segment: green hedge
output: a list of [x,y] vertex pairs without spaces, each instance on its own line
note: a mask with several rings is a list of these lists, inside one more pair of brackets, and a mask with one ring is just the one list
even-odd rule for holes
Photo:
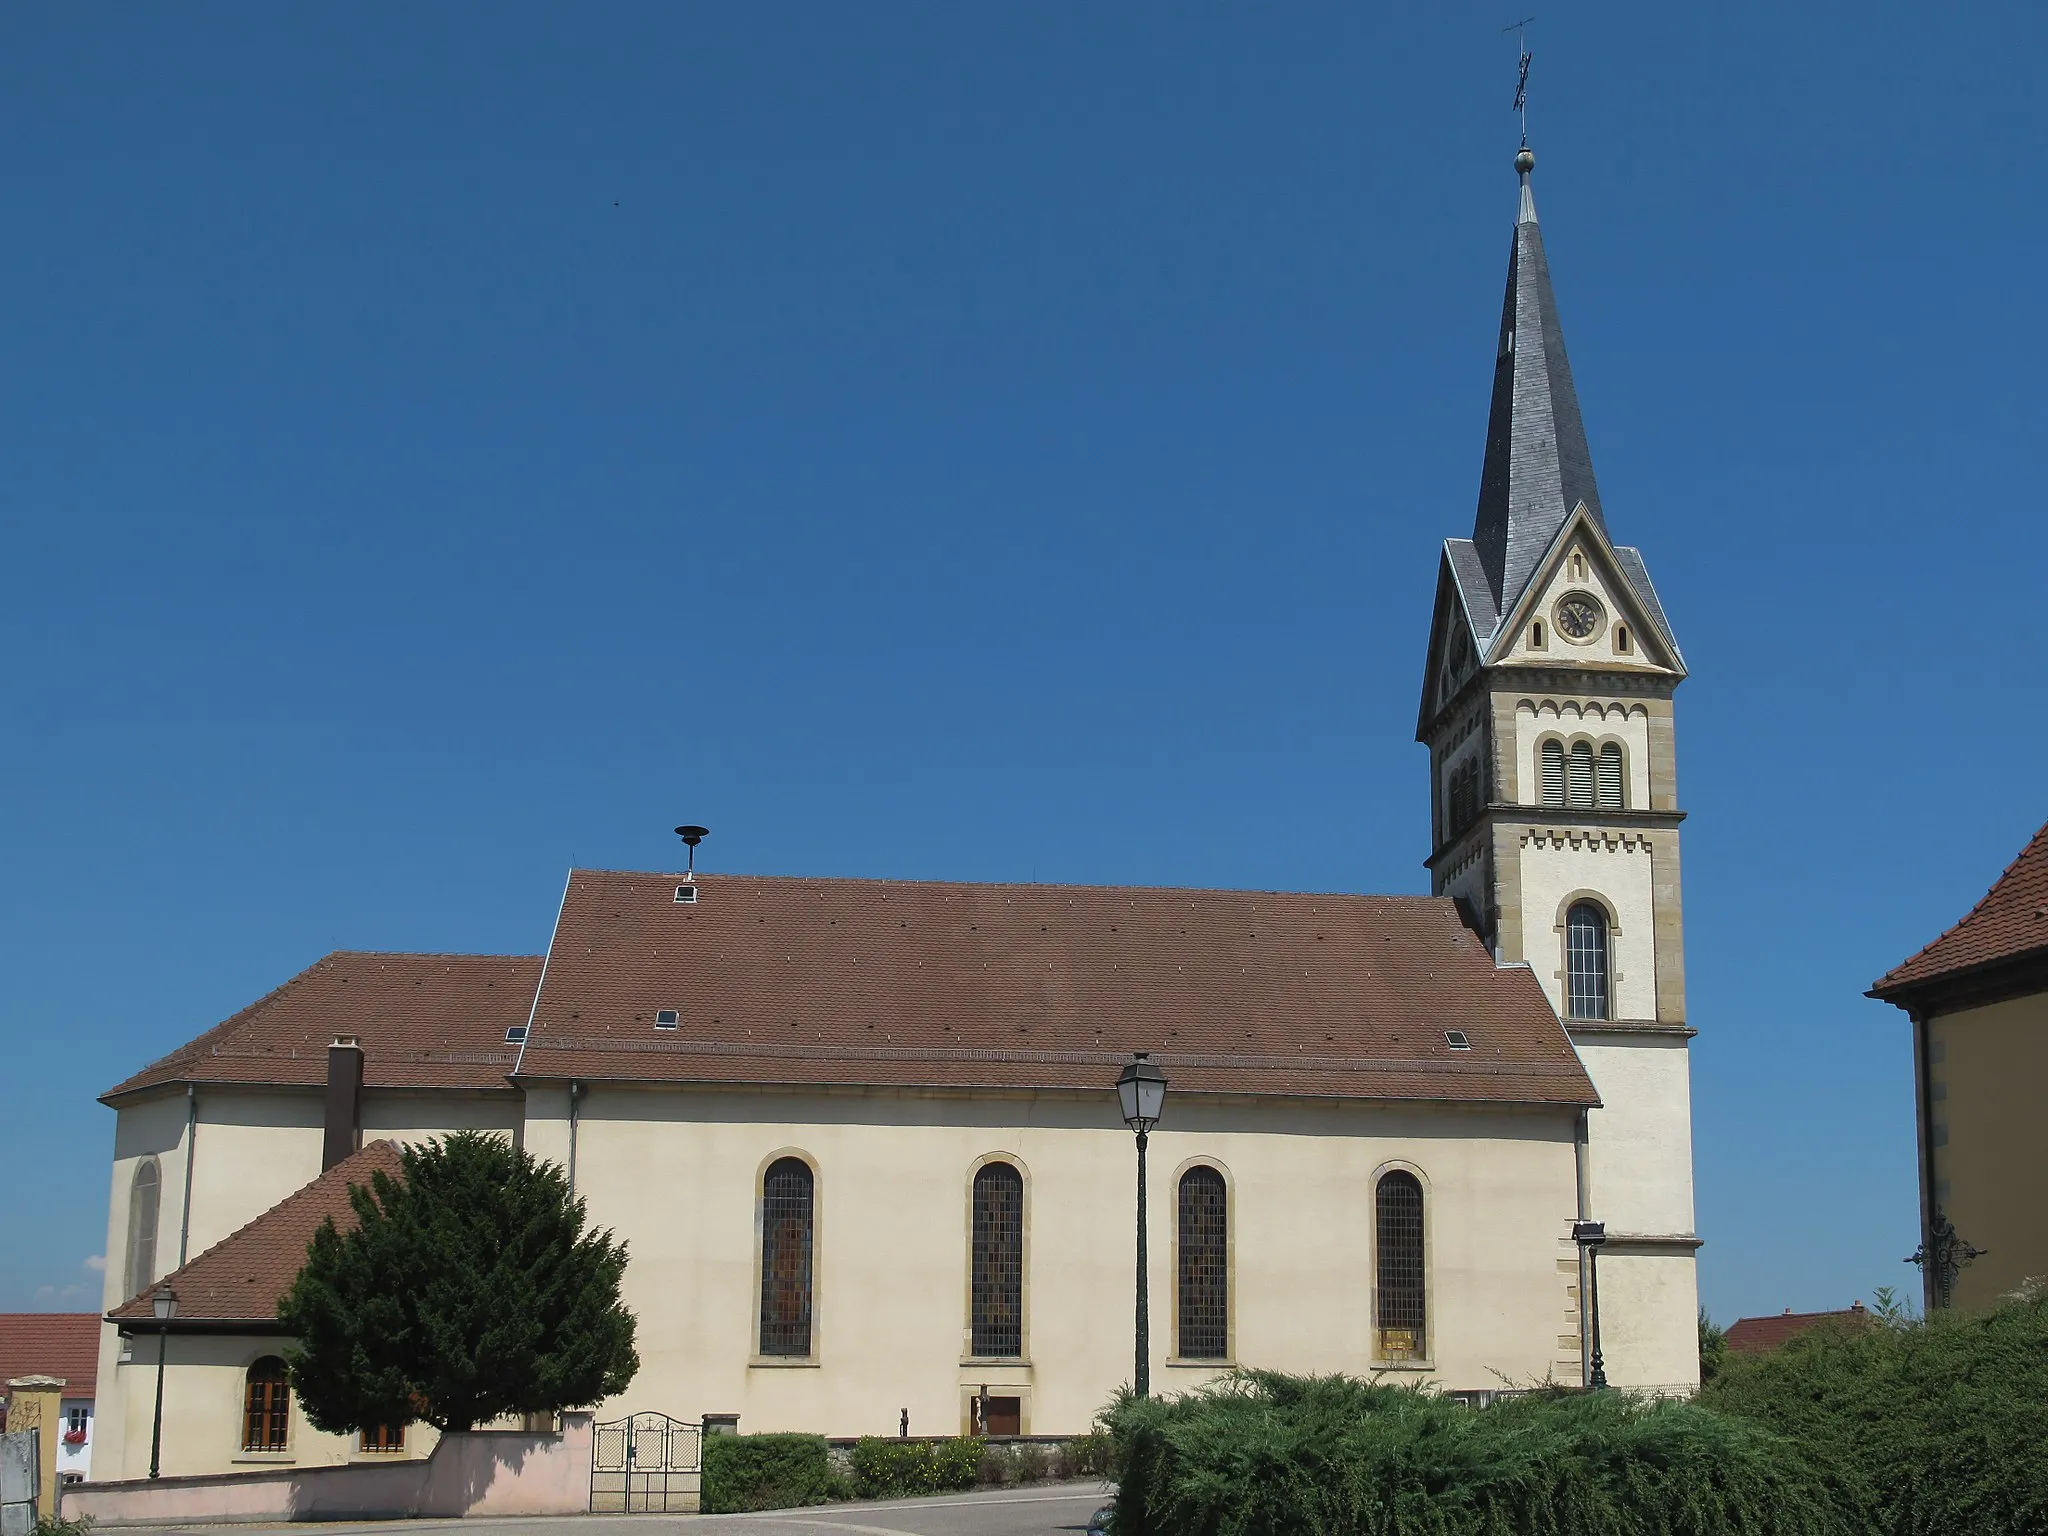
[[1119,1398],[1104,1415],[1112,1437],[1117,1536],[1257,1536],[1301,1532],[1324,1536],[1634,1536],[1670,1532],[1702,1536],[1847,1536],[1860,1529],[1846,1518],[1840,1499],[1795,1447],[1760,1425],[1681,1403],[1647,1403],[1620,1393],[1538,1393],[1473,1410],[1413,1388],[1243,1372],[1176,1400]]
[[977,1437],[936,1440],[919,1440],[864,1437],[857,1442],[852,1453],[853,1480],[858,1496],[865,1498],[893,1497],[970,1489],[976,1486],[985,1442]]
[[1807,1332],[1768,1356],[1730,1356],[1702,1393],[1701,1403],[1720,1413],[1767,1427],[1793,1441],[1813,1463],[1836,1469],[1858,1528],[1882,1536],[1919,1536],[1929,1532],[2048,1532],[2048,1298],[2033,1296],[1978,1314],[1937,1313],[1923,1325],[1876,1321],[1860,1326],[1830,1325]]
[[702,1440],[701,1483],[701,1510],[706,1513],[729,1513],[799,1507],[825,1502],[834,1492],[826,1442],[822,1436],[803,1434],[767,1434],[763,1435],[709,1435]]

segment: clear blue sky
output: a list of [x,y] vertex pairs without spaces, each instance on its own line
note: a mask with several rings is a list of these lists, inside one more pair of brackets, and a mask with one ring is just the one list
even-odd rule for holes
[[[93,1096],[335,947],[536,951],[568,864],[671,867],[676,821],[709,822],[708,865],[757,872],[1423,891],[1426,756],[1411,738],[1439,540],[1469,531],[1513,207],[1510,10],[1434,5],[9,6],[0,12],[5,706],[0,1022],[10,1175],[0,1193],[0,1307],[94,1306],[113,1116]],[[1645,550],[1694,671],[1678,702],[1703,1291],[1716,1315],[1836,1306],[1914,1276],[1912,1119],[1906,1021],[1861,990],[1968,908],[2047,814],[2042,692],[2044,216],[2040,6],[1859,4],[1538,5],[1530,128],[1547,243],[1612,530]]]

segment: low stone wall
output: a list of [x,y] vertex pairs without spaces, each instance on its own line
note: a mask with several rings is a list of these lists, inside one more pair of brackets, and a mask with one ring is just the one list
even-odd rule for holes
[[593,1445],[592,1414],[582,1411],[563,1413],[561,1432],[487,1431],[443,1435],[427,1459],[356,1463],[342,1466],[78,1484],[63,1489],[61,1514],[67,1519],[91,1518],[100,1525],[122,1525],[479,1516],[499,1517],[583,1513],[589,1509]]

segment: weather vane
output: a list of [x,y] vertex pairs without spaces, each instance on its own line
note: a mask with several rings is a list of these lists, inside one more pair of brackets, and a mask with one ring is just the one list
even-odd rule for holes
[[1504,28],[1503,32],[1517,32],[1519,44],[1519,60],[1518,79],[1513,105],[1520,121],[1521,143],[1523,149],[1527,147],[1526,103],[1528,77],[1532,56],[1526,45],[1526,26],[1538,18],[1532,15]]

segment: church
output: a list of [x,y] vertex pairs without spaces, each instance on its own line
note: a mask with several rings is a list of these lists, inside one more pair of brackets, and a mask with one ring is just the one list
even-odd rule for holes
[[1238,1366],[1357,1374],[1474,1395],[1550,1382],[1682,1395],[1698,1386],[1694,1223],[1673,698],[1686,669],[1641,554],[1610,535],[1565,350],[1524,149],[1473,533],[1443,544],[1416,731],[1429,753],[1428,896],[960,883],[571,870],[545,956],[335,952],[105,1093],[116,1115],[95,1478],[144,1476],[160,1388],[165,1474],[425,1454],[422,1425],[345,1438],[303,1423],[284,1378],[275,1308],[314,1227],[403,1145],[469,1126],[502,1133],[565,1169],[592,1222],[625,1238],[642,1369],[601,1420],[643,1410],[824,1434],[1077,1434],[1133,1370],[1136,1157],[1114,1086],[1136,1052],[1148,1053],[1170,1084],[1147,1163],[1151,1390],[1183,1392]]

